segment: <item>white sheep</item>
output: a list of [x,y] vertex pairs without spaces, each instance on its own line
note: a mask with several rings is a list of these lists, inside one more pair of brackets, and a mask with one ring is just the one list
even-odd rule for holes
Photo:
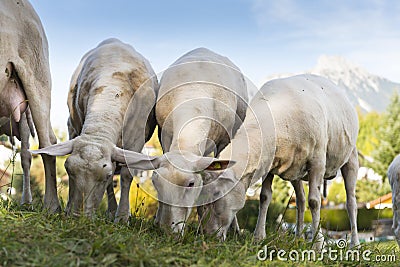
[[[117,205],[113,197],[112,180],[117,162],[125,162],[124,149],[128,150],[141,151],[146,140],[150,139],[155,127],[154,107],[158,88],[157,78],[149,62],[131,46],[113,38],[104,41],[84,55],[72,77],[68,99],[68,105],[70,113],[68,124],[70,140],[65,142],[34,151],[33,153],[58,156],[71,154],[66,161],[65,165],[69,178],[69,198],[67,208],[67,213],[79,213],[83,203],[84,213],[89,216],[93,215],[100,203],[106,189],[109,197],[109,212],[114,213]],[[116,221],[127,221],[130,214],[129,207],[129,193],[132,177],[128,170],[125,166],[121,171],[121,197],[116,216]]]
[[[172,226],[174,231],[182,231],[184,224],[190,213],[192,207],[198,196],[203,180],[200,173],[196,173],[198,165],[190,162],[177,165],[181,157],[190,159],[194,156],[205,156],[213,152],[217,155],[229,142],[243,121],[246,113],[247,95],[247,87],[242,73],[229,59],[204,48],[197,48],[185,54],[175,62],[163,73],[160,83],[160,90],[156,107],[156,116],[159,127],[161,144],[164,152],[169,156],[164,164],[154,172],[153,182],[158,193],[159,205],[156,218],[156,222],[162,225]],[[197,189],[188,189],[180,190],[179,186],[186,187],[197,187]]]
[[393,215],[393,223],[392,228],[394,232],[396,238],[399,245],[400,247],[400,222],[399,224],[400,218],[400,155],[398,155],[392,162],[389,167],[388,169],[388,173],[387,173],[390,183],[392,190]]
[[[50,121],[51,91],[51,82],[47,39],[39,17],[28,0],[8,1],[0,1],[0,65],[1,69],[0,74],[0,132],[16,136],[21,139],[21,156],[24,175],[24,185],[22,202],[31,202],[31,196],[29,183],[31,156],[28,151],[29,145],[29,135],[34,133],[33,122],[36,129],[40,147],[45,147],[53,144],[57,141],[52,129]],[[55,157],[43,155],[45,174],[45,186],[44,207],[50,212],[57,212],[61,210],[57,195]],[[9,119],[11,113],[11,128]]]
[[350,220],[351,232],[351,246],[359,245],[357,229],[357,208],[355,196],[355,189],[358,166],[356,143],[358,132],[358,119],[355,111],[342,90],[327,79],[313,75],[301,75],[283,79],[277,79],[266,83],[252,100],[247,112],[245,121],[230,144],[221,153],[219,159],[230,159],[237,162],[234,166],[223,172],[218,178],[208,182],[214,185],[201,193],[207,196],[219,194],[221,198],[209,205],[202,207],[202,213],[210,213],[210,217],[204,224],[204,230],[208,233],[218,231],[224,239],[228,228],[238,210],[244,206],[246,189],[260,177],[264,177],[260,198],[260,210],[254,238],[261,239],[265,238],[265,218],[272,194],[271,185],[274,174],[286,180],[291,181],[296,191],[298,212],[298,221],[302,220],[305,207],[304,191],[299,180],[309,180],[309,193],[308,202],[312,215],[312,231],[316,238],[315,248],[321,248],[323,243],[322,233],[318,231],[320,220],[320,207],[321,203],[320,188],[324,179],[331,179],[341,170],[345,184],[347,199],[347,208]]

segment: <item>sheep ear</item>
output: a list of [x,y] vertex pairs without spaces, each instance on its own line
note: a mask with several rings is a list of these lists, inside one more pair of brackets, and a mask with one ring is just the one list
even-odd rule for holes
[[46,154],[52,156],[63,156],[71,153],[73,149],[73,145],[76,139],[73,139],[68,141],[53,145],[41,149],[35,150],[28,150],[33,154]]
[[132,168],[142,170],[151,170],[159,168],[160,163],[161,161],[160,157],[150,156],[145,155],[141,153],[131,151],[122,149],[114,146],[114,150],[112,156],[112,160],[125,164],[130,168]]
[[217,171],[224,170],[234,165],[237,162],[230,160],[224,160],[215,159],[212,163],[205,168],[205,170],[210,171]]

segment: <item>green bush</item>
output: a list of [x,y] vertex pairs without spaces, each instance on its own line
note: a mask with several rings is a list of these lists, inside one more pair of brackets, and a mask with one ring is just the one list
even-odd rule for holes
[[[248,230],[253,231],[255,228],[257,221],[259,210],[259,200],[247,200],[244,208],[240,210],[237,214],[237,216],[240,227]],[[271,203],[268,209],[267,218],[267,227],[276,225],[279,214],[283,214],[285,207],[282,205]]]
[[[350,230],[350,225],[348,215],[346,209],[321,209],[321,226],[325,229],[336,231],[343,231]],[[372,230],[372,221],[375,220],[393,217],[393,213],[392,209],[385,209],[381,210],[375,209],[362,209],[358,209],[358,213],[357,220],[358,230]],[[291,223],[296,223],[296,209],[290,209],[286,211],[284,218],[285,221]],[[305,222],[312,222],[311,212],[308,210],[306,210],[305,215]]]

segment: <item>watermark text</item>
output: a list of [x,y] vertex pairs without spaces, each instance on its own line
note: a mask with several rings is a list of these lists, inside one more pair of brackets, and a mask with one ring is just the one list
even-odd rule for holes
[[292,250],[288,251],[281,249],[269,249],[266,245],[258,251],[257,255],[257,259],[261,261],[265,261],[267,260],[272,261],[276,259],[280,261],[321,261],[327,259],[334,261],[352,261],[357,262],[361,261],[374,262],[396,262],[397,258],[397,254],[381,255],[372,255],[372,251],[367,249],[367,250],[350,249],[346,250],[347,243],[346,240],[341,239],[336,242],[337,246],[335,248],[331,247],[323,248],[319,253],[312,249],[308,250]]

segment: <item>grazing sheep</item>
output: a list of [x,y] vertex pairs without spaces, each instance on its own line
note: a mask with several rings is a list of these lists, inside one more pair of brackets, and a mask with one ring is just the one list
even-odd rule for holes
[[[0,73],[0,132],[11,136],[15,136],[22,141],[21,150],[21,157],[24,174],[22,202],[27,203],[32,201],[30,190],[29,172],[31,160],[31,156],[28,151],[29,145],[29,135],[34,133],[35,126],[39,141],[39,147],[46,147],[57,142],[52,129],[50,119],[51,91],[51,83],[47,39],[40,20],[30,3],[25,0],[14,1],[4,0],[0,2],[0,65],[3,69]],[[55,156],[42,155],[45,172],[45,187],[44,206],[50,213],[61,211],[57,195]]]
[[261,239],[265,238],[265,220],[268,207],[272,195],[271,186],[273,175],[277,175],[286,180],[291,181],[295,188],[298,201],[298,221],[303,219],[305,201],[300,180],[309,180],[309,193],[308,202],[312,215],[312,231],[316,238],[315,248],[321,248],[323,243],[322,233],[318,230],[320,219],[320,207],[321,203],[320,188],[323,183],[323,179],[331,179],[341,170],[345,184],[347,199],[347,208],[351,226],[351,246],[359,245],[357,229],[357,209],[355,195],[355,188],[358,166],[356,143],[358,132],[358,120],[356,112],[341,89],[326,79],[313,75],[301,75],[288,78],[273,80],[265,84],[251,102],[247,112],[245,121],[230,144],[220,153],[220,159],[232,159],[238,163],[224,172],[215,180],[211,181],[212,188],[201,193],[207,195],[218,194],[222,197],[210,205],[201,208],[203,213],[207,212],[211,213],[210,218],[205,224],[204,230],[209,233],[220,229],[219,233],[224,239],[227,230],[237,211],[244,206],[246,189],[259,177],[264,177],[260,199],[260,210],[254,238]]
[[400,247],[400,222],[399,224],[400,218],[400,155],[398,155],[393,161],[390,165],[388,169],[388,176],[392,190],[393,215],[393,224],[392,228],[394,232],[396,238],[399,245]]
[[[147,60],[130,46],[116,39],[107,39],[90,51],[84,56],[72,77],[68,99],[68,104],[70,115],[68,122],[69,135],[71,140],[35,151],[34,153],[46,154],[58,156],[71,154],[65,163],[70,185],[67,212],[79,213],[83,203],[85,215],[91,216],[99,205],[106,189],[109,196],[109,212],[115,213],[116,203],[113,197],[112,180],[116,167],[116,162],[124,161],[124,150],[117,147],[123,147],[127,150],[140,151],[153,132],[156,124],[154,114],[154,108],[158,87],[157,79],[152,68]],[[132,179],[128,169],[124,167],[121,171],[121,197],[116,216],[116,221],[122,220],[126,221],[129,216],[129,190]]]
[[[205,156],[213,152],[215,156],[227,145],[243,121],[246,113],[247,93],[247,87],[243,76],[239,69],[229,59],[204,48],[198,48],[187,53],[177,60],[164,72],[160,82],[160,92],[156,107],[156,116],[159,127],[160,138],[164,153],[169,154],[168,160],[154,173],[153,182],[158,193],[159,205],[155,222],[170,227],[176,231],[182,231],[186,220],[189,216],[191,209],[199,194],[203,179],[200,173],[195,173],[194,165],[190,162],[185,163],[181,166],[176,164],[182,156],[190,160],[191,156]],[[184,187],[196,187],[199,189],[181,191],[176,185]]]

